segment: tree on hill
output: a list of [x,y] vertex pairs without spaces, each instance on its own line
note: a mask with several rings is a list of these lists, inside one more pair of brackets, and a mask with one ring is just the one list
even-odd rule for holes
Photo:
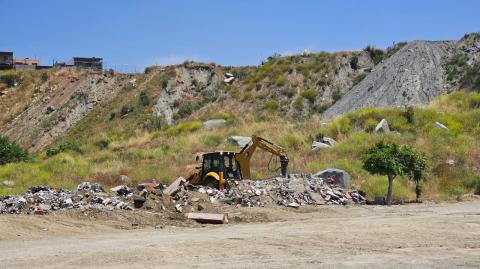
[[420,181],[422,178],[423,172],[426,168],[426,158],[424,154],[414,149],[413,147],[405,145],[400,147],[398,144],[394,143],[381,141],[377,143],[366,152],[363,157],[363,165],[364,169],[373,174],[385,175],[388,179],[388,188],[386,201],[389,206],[392,201],[392,194],[393,180],[398,176],[407,176],[416,182],[418,191],[417,191],[417,200],[421,192],[420,185]]
[[14,142],[3,136],[0,136],[0,165],[3,165],[7,163],[24,161],[28,160],[28,152],[22,148]]

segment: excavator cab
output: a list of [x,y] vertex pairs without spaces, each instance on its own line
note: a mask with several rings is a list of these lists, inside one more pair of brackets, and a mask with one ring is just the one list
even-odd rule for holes
[[201,178],[201,185],[217,188],[223,188],[225,183],[225,179],[242,179],[242,176],[239,164],[238,163],[235,158],[235,152],[212,152],[203,154],[203,158],[202,162],[200,178]]

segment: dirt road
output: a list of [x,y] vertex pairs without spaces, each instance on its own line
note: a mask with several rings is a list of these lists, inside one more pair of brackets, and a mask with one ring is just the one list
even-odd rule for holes
[[[297,212],[284,209],[252,209],[267,212],[277,221],[248,224],[233,224],[192,228],[166,227],[162,229],[147,229],[127,231],[101,228],[93,224],[72,222],[68,225],[58,219],[51,223],[46,219],[41,219],[30,233],[25,234],[25,224],[32,220],[28,217],[20,221],[14,217],[0,217],[0,234],[10,230],[14,224],[22,234],[16,238],[4,236],[0,243],[0,268],[7,268],[290,268],[294,267],[301,268],[480,268],[480,201],[450,204],[428,204],[385,207],[369,206],[319,208]],[[63,230],[43,238],[39,234],[45,233],[51,228]]]

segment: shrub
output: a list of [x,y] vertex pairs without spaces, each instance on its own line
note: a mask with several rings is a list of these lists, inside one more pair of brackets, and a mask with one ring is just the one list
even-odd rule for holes
[[274,112],[278,110],[279,108],[279,103],[277,101],[273,100],[269,101],[265,104],[265,109],[266,109],[270,112]]
[[455,54],[450,58],[446,64],[447,77],[447,81],[452,81],[458,79],[463,73],[468,60],[468,55],[464,53],[459,53]]
[[220,135],[212,135],[204,137],[203,142],[205,146],[210,147],[215,147],[219,145],[223,142],[224,138],[224,136]]
[[128,114],[129,113],[134,111],[134,109],[135,108],[131,107],[125,105],[123,106],[122,107],[120,112],[121,116],[124,116]]
[[24,161],[28,160],[29,156],[28,157],[28,152],[22,148],[17,144],[13,141],[9,140],[7,137],[1,136],[0,137],[0,165],[3,165],[7,163],[17,162]]
[[474,194],[479,195],[480,195],[480,181],[479,179],[476,183],[475,190],[474,189]]
[[199,104],[195,102],[191,101],[184,101],[179,104],[177,115],[176,113],[175,117],[176,119],[180,119],[189,116],[195,110],[199,108]]
[[342,93],[338,87],[332,94],[332,98],[334,103],[338,101],[343,96]]
[[357,56],[353,56],[350,61],[350,64],[351,68],[355,70],[358,69],[358,58]]
[[56,155],[62,152],[68,151],[72,151],[77,152],[81,154],[83,153],[83,151],[76,143],[72,142],[65,142],[61,143],[56,146],[47,149],[46,154],[49,157]]
[[287,134],[281,138],[281,146],[283,146],[290,149],[294,149],[296,150],[300,149],[301,145],[303,144],[303,140],[301,136],[294,134]]
[[296,98],[293,104],[293,106],[296,110],[301,111],[303,108],[303,98],[299,96],[299,97]]
[[179,134],[192,132],[199,129],[202,125],[203,124],[199,121],[191,121],[193,122],[188,122],[180,123],[177,125],[173,127],[169,127],[167,130],[167,133],[172,136],[175,135]]
[[352,87],[356,85],[362,81],[366,76],[366,74],[364,73],[360,73],[356,75],[353,79],[352,83],[353,83]]
[[382,50],[369,45],[363,50],[367,52],[368,52],[370,57],[374,63],[376,65],[381,62],[384,58],[385,52]]
[[150,103],[150,99],[146,92],[145,91],[141,91],[139,97],[139,104],[143,106],[148,106]]
[[103,149],[107,149],[111,141],[107,139],[102,139],[96,142],[95,143],[96,146],[103,150]]
[[41,80],[42,82],[46,82],[47,81],[49,77],[48,72],[42,72],[41,76]]
[[21,79],[19,75],[14,71],[11,70],[3,72],[4,73],[0,75],[0,82],[1,82],[7,85],[7,87],[14,87],[16,82],[20,82]]
[[147,123],[147,129],[150,131],[156,131],[160,130],[165,126],[167,126],[167,122],[163,116],[159,115],[155,115],[151,116]]
[[311,103],[314,103],[315,100],[318,92],[313,89],[305,89],[301,94],[302,97],[306,99]]

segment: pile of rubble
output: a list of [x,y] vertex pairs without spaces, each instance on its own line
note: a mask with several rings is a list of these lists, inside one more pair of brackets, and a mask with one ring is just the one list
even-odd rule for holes
[[19,214],[21,213],[42,215],[50,211],[55,211],[65,209],[88,209],[111,210],[117,209],[128,210],[134,209],[128,203],[123,201],[120,194],[110,193],[105,192],[100,184],[85,182],[79,185],[75,191],[71,191],[60,189],[54,189],[43,186],[36,186],[32,187],[23,195],[0,197],[0,214]]
[[227,188],[220,190],[203,186],[194,186],[189,184],[181,177],[167,187],[152,182],[139,184],[135,190],[123,185],[112,188],[107,193],[99,184],[86,182],[82,183],[73,191],[37,186],[31,187],[24,195],[8,196],[0,197],[0,214],[37,214],[42,215],[51,211],[74,209],[88,210],[93,209],[111,211],[116,209],[125,210],[141,209],[159,211],[169,211],[181,213],[215,211],[214,204],[221,203],[235,206],[254,207],[284,206],[297,208],[306,205],[339,205],[362,204],[366,201],[363,194],[357,191],[348,191],[337,185],[335,180],[331,178],[323,178],[317,175],[300,175],[292,174],[285,178],[275,178],[257,181],[247,180],[238,181],[234,180],[227,181]]
[[177,199],[177,206],[188,203],[189,199],[189,192],[199,192],[207,195],[212,203],[223,203],[237,206],[254,207],[279,206],[284,206],[297,208],[306,205],[340,205],[363,204],[367,201],[363,194],[357,191],[347,191],[343,188],[333,183],[333,181],[327,178],[323,178],[313,175],[298,175],[292,174],[285,178],[278,177],[271,179],[258,181],[246,180],[238,181],[232,180],[227,182],[228,187],[222,190],[201,186],[184,185],[184,189],[182,191],[182,183],[186,183],[180,179],[179,183],[175,184],[173,190],[170,190],[174,199]]

